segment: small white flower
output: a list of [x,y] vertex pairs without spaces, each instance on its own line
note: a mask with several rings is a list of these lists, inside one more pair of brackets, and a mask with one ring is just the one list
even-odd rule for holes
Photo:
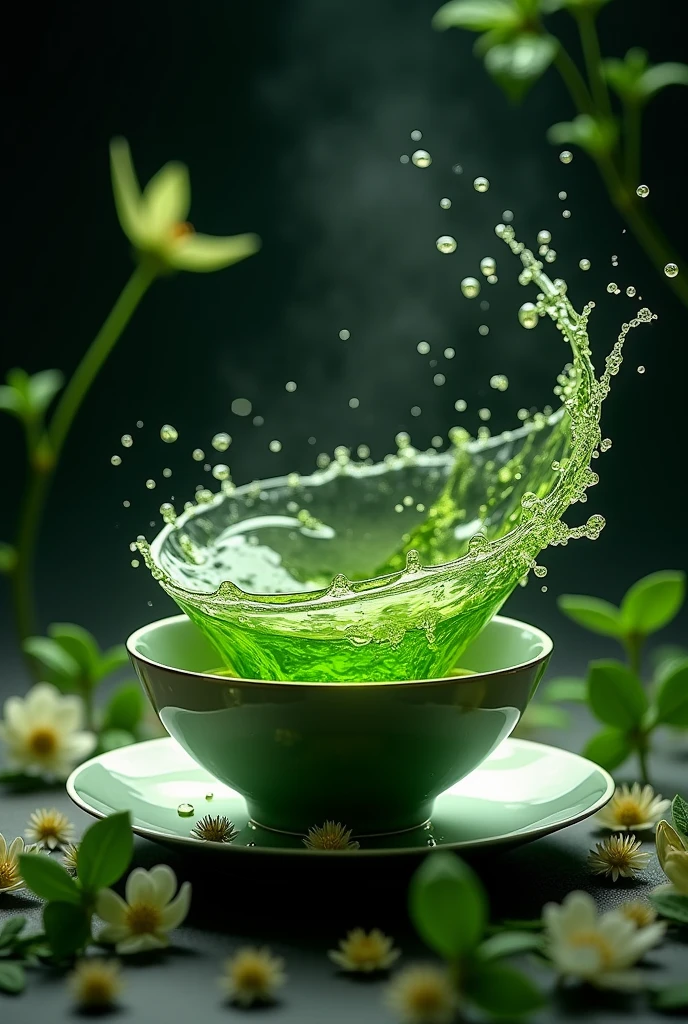
[[450,1024],[455,1018],[459,1002],[455,988],[446,969],[428,965],[412,965],[397,973],[386,989],[386,1001],[388,1006],[399,1015],[404,1024]]
[[658,916],[656,912],[649,903],[639,900],[631,900],[623,903],[617,908],[622,915],[629,920],[639,928],[644,928],[656,922]]
[[65,814],[55,808],[48,809],[42,808],[34,811],[30,816],[29,822],[25,832],[25,837],[31,842],[42,848],[52,850],[70,843],[74,835],[74,827]]
[[21,837],[17,837],[8,845],[2,833],[0,833],[0,894],[26,888],[20,873],[18,859],[21,854],[38,853],[38,849],[34,846],[26,845]]
[[636,781],[631,788],[626,783],[617,788],[610,802],[594,817],[601,826],[616,832],[625,830],[642,831],[653,829],[671,804],[670,800],[662,798],[661,794],[656,794],[650,785],[641,786]]
[[593,873],[607,876],[611,876],[613,882],[617,881],[619,877],[633,878],[646,867],[650,859],[650,855],[641,851],[641,844],[634,835],[613,835],[601,843],[597,843],[595,851],[590,851],[588,858],[588,863]]
[[369,973],[386,970],[400,957],[400,950],[394,948],[392,939],[384,934],[378,929],[372,929],[368,934],[361,928],[356,928],[349,932],[345,938],[339,941],[339,949],[327,951],[329,958],[342,969],[346,971]]
[[640,972],[629,970],[645,953],[659,942],[664,934],[665,925],[654,923],[641,928],[618,909],[598,915],[594,901],[589,894],[579,891],[569,893],[561,905],[551,903],[546,905],[543,911],[547,952],[557,970],[562,976],[591,984],[599,988],[626,990],[638,988],[642,982]]
[[188,913],[191,895],[191,884],[185,881],[174,899],[177,888],[177,878],[168,865],[158,865],[147,871],[142,868],[135,868],[128,877],[125,889],[126,901],[111,889],[103,889],[97,894],[96,913],[106,924],[97,936],[98,941],[114,944],[118,954],[134,953],[166,947],[169,942],[168,933],[182,923]]
[[283,958],[273,956],[267,948],[258,949],[250,947],[246,947],[239,950],[226,961],[224,974],[220,980],[221,985],[229,999],[245,1007],[259,1003],[268,1003],[274,1000],[276,990],[286,982]]
[[108,961],[98,958],[80,959],[76,964],[74,970],[68,977],[69,987],[79,1008],[88,1011],[100,1011],[113,1007],[122,989],[121,971],[118,961]]
[[661,821],[657,827],[656,840],[656,846],[659,863],[671,884],[660,888],[673,891],[682,895],[688,895],[688,851],[681,837],[667,821]]
[[96,734],[83,729],[85,717],[83,701],[77,695],[63,695],[50,683],[38,683],[30,689],[26,697],[12,696],[5,701],[0,729],[0,739],[6,744],[8,761],[12,767],[30,774],[66,779],[74,766],[84,760],[96,746]]

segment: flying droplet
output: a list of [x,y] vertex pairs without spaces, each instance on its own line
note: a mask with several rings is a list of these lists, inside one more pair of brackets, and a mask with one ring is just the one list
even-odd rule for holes
[[349,340],[350,336],[351,336],[349,330],[345,329],[343,329],[339,331],[339,338],[344,341]]
[[351,409],[357,409],[361,403],[357,397],[353,397],[349,399],[348,404]]
[[432,157],[426,150],[417,150],[412,155],[411,159],[414,165],[420,168],[427,168],[432,162]]
[[226,451],[229,447],[232,441],[231,437],[228,433],[220,432],[213,436],[211,443],[213,448],[217,451],[222,452]]
[[405,164],[406,164],[410,161],[410,157],[406,154],[401,154],[399,158],[400,163]]
[[430,351],[431,345],[426,341],[420,341],[416,347],[418,352],[423,355],[428,354]]
[[422,411],[421,407],[417,406],[413,406],[412,408],[411,406],[410,412],[412,416],[417,417],[421,415]]
[[569,219],[571,216],[571,211],[568,209],[564,209],[562,212],[562,217],[565,219]]
[[674,262],[670,262],[665,265],[664,270],[665,275],[670,278],[674,278],[678,275],[679,271],[679,267]]
[[473,184],[474,188],[477,192],[484,193],[488,190],[490,186],[490,182],[487,178],[482,176],[477,176],[474,180]]
[[436,242],[436,246],[439,251],[446,254],[455,252],[457,245],[455,237],[444,235],[438,238]]
[[199,448],[195,448],[192,453],[192,458],[198,462],[202,462],[205,458],[205,452]]
[[619,294],[620,290],[616,282],[609,282],[606,289],[608,293],[613,294]]
[[584,271],[590,270],[591,265],[590,260],[586,258],[582,258],[579,262],[579,268]]
[[636,290],[634,286],[631,285],[626,288],[626,293],[628,297],[634,297],[636,294]]
[[163,442],[168,443],[174,443],[178,438],[178,433],[175,427],[170,424],[164,424],[160,429],[160,437]]
[[169,502],[165,502],[161,505],[159,510],[164,522],[169,525],[176,523],[176,513],[173,505]]
[[563,150],[565,151],[560,152],[559,157],[561,163],[566,164],[570,164],[573,159],[573,153],[567,150]]
[[297,383],[293,381],[288,381],[285,385],[285,390],[290,393],[296,392],[297,388]]
[[439,204],[443,210],[447,210],[451,208],[452,204],[451,199],[445,197],[445,198],[440,199]]
[[637,368],[637,372],[640,374],[644,374],[646,369],[644,365],[639,365]]
[[507,390],[509,385],[508,378],[503,374],[495,374],[490,379],[490,386],[494,389],[503,392]]
[[460,399],[455,402],[454,407],[456,411],[461,412],[466,411],[467,407],[467,403],[464,399]]
[[502,220],[507,224],[511,223],[514,219],[514,215],[513,211],[507,209],[502,212]]
[[150,478],[146,480],[145,485],[147,489],[151,490],[155,488],[156,486],[156,481],[151,478]]
[[121,442],[122,446],[126,448],[130,448],[133,444],[133,437],[129,434],[124,434],[121,438]]
[[453,359],[455,355],[455,350],[450,347],[444,349],[443,355],[447,359]]
[[491,417],[491,411],[486,407],[478,410],[478,414],[479,418],[483,421],[488,421]]
[[478,280],[472,277],[466,277],[461,282],[461,290],[464,296],[468,298],[475,298],[480,292],[480,284]]
[[194,807],[189,803],[180,803],[177,808],[177,812],[180,817],[191,817],[194,813]]
[[640,184],[636,190],[636,194],[641,198],[646,198],[650,193],[650,187],[644,184]]
[[526,302],[520,307],[518,315],[519,321],[524,328],[528,329],[532,329],[536,327],[539,321],[539,317],[536,306],[530,302]]
[[228,466],[224,464],[218,464],[213,467],[212,472],[213,477],[218,480],[222,481],[228,479],[230,475],[230,471]]
[[552,263],[556,261],[557,255],[556,250],[550,248],[545,254],[544,258],[547,263]]
[[459,175],[463,173],[463,166],[457,163],[452,166],[452,172],[455,174]]
[[162,470],[163,477],[168,478],[172,477],[172,472],[171,468],[167,467]]
[[558,194],[558,198],[562,201],[566,200],[568,196],[566,191],[560,191]]
[[417,142],[422,139],[422,131],[416,129],[410,132],[410,137],[412,141]]
[[137,559],[132,559],[130,565],[134,568],[138,568],[140,565],[140,561]]
[[487,278],[487,283],[491,285],[493,285],[497,283],[498,282],[498,278],[496,274],[490,274]]
[[480,262],[480,270],[485,277],[488,277],[496,273],[496,260],[492,257],[484,257]]
[[251,414],[252,408],[252,404],[247,398],[237,398],[232,401],[231,408],[232,413],[239,416],[247,416]]
[[537,241],[539,245],[548,245],[551,241],[552,236],[550,230],[544,229],[539,231],[537,237]]
[[489,333],[489,326],[487,325],[480,325],[478,329],[478,333],[482,336],[484,337],[488,335]]
[[269,450],[274,453],[281,451],[282,445],[279,440],[272,440],[269,444]]
[[110,461],[113,466],[117,466],[121,465],[122,461],[121,457],[118,455],[112,455]]
[[446,378],[444,374],[438,373],[433,376],[433,383],[437,386],[442,386],[446,382]]

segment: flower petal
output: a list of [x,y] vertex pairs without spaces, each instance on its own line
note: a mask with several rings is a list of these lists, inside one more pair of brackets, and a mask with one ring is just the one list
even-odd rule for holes
[[182,885],[176,898],[163,909],[161,915],[161,926],[166,932],[179,926],[186,917],[189,911],[191,895],[191,884],[186,880]]
[[3,834],[0,832],[0,861],[6,859],[7,851],[7,844]]
[[155,894],[155,905],[160,908],[164,908],[172,899],[177,889],[177,879],[173,870],[167,864],[159,864],[150,869],[149,874]]
[[57,688],[49,683],[42,682],[36,684],[29,690],[25,702],[25,715],[31,723],[40,720],[51,721],[53,713],[59,704],[60,694]]
[[53,722],[60,731],[69,733],[78,731],[82,726],[84,719],[84,707],[82,699],[76,695],[66,695],[61,700],[58,707],[55,708],[53,714]]
[[180,238],[166,250],[165,257],[170,266],[176,269],[198,272],[210,272],[229,266],[250,256],[259,250],[261,242],[258,236],[251,233],[223,237],[192,233]]
[[25,701],[21,697],[15,696],[11,696],[4,702],[3,712],[3,716],[6,728],[8,731],[17,733],[22,735],[26,732],[27,726],[25,711]]
[[97,932],[97,941],[107,944],[115,944],[128,937],[130,934],[128,927],[122,923],[122,925],[108,924]]
[[152,880],[149,877],[149,872],[139,866],[131,872],[126,881],[125,890],[126,900],[129,905],[140,902],[142,903],[153,904],[154,900],[154,892]]
[[103,920],[112,925],[121,926],[125,922],[128,909],[127,905],[123,899],[115,892],[111,889],[103,889],[98,892],[96,899],[96,913]]
[[168,944],[164,937],[159,937],[149,933],[138,935],[131,935],[118,942],[116,946],[116,952],[120,954],[132,954],[165,947]]
[[168,232],[174,224],[186,221],[190,208],[191,198],[188,168],[180,162],[170,161],[161,168],[148,183],[143,192],[142,201],[143,210],[146,220],[146,226],[152,241]]
[[112,140],[110,144],[110,156],[113,193],[119,222],[125,234],[134,245],[139,245],[145,233],[145,225],[142,208],[140,188],[136,176],[128,143],[124,138],[119,137]]
[[98,740],[94,733],[86,731],[71,734],[65,741],[64,746],[64,754],[73,764],[82,760],[90,754],[94,749]]

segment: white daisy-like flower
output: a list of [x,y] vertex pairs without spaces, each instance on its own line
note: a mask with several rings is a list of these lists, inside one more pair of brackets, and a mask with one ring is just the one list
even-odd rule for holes
[[658,916],[655,910],[649,903],[639,900],[631,900],[624,902],[617,908],[622,915],[633,923],[639,928],[644,928],[656,922]]
[[376,928],[367,933],[361,928],[357,928],[350,931],[345,938],[339,941],[339,949],[327,951],[329,958],[338,966],[345,971],[369,973],[386,970],[400,957],[400,950],[394,948],[393,939],[383,934],[380,930]]
[[655,792],[651,785],[640,786],[637,782],[630,787],[624,784],[616,788],[614,795],[607,805],[595,815],[595,820],[603,827],[616,832],[627,830],[646,831],[654,828],[672,803]]
[[25,883],[20,873],[18,859],[21,854],[38,853],[37,847],[25,844],[23,838],[17,836],[9,845],[0,832],[0,894],[25,888]]
[[51,850],[64,846],[70,843],[74,836],[74,827],[66,815],[55,808],[48,809],[43,808],[32,811],[24,836],[31,842],[41,847]]
[[307,834],[302,841],[309,850],[359,850],[360,843],[351,840],[352,830],[341,823],[327,820],[322,826],[314,826],[309,829]]
[[626,990],[636,989],[642,985],[642,973],[630,969],[638,960],[661,940],[665,930],[665,925],[654,923],[641,928],[617,909],[599,915],[592,896],[582,891],[574,891],[567,896],[561,905],[550,903],[542,910],[545,929],[546,950],[556,969],[563,977],[587,983],[599,988]]
[[79,960],[76,964],[74,970],[68,977],[68,985],[79,1008],[88,1011],[100,1011],[110,1008],[115,1004],[123,986],[120,965],[116,960],[104,960],[96,957]]
[[0,740],[4,741],[8,761],[12,767],[29,774],[65,780],[75,765],[81,762],[93,751],[97,739],[94,733],[83,729],[85,716],[83,700],[77,695],[62,695],[56,687],[48,683],[38,683],[30,689],[26,697],[12,696],[5,701],[0,729]]
[[661,821],[657,827],[656,840],[656,849],[660,865],[671,884],[659,887],[665,890],[670,890],[679,894],[688,896],[688,851],[681,837],[667,821]]
[[596,843],[596,849],[588,854],[588,863],[593,873],[607,876],[611,876],[613,882],[617,881],[619,877],[633,878],[646,867],[650,859],[650,855],[641,851],[641,844],[634,835],[614,835],[600,843]]
[[459,1000],[456,990],[446,969],[428,965],[412,965],[397,973],[387,988],[386,1001],[389,1008],[396,1012],[405,1024],[451,1024],[458,1010]]
[[283,959],[272,955],[267,948],[246,947],[239,950],[225,962],[225,974],[220,978],[220,983],[229,999],[243,1006],[248,1006],[260,1003],[268,1003],[274,1001],[276,992],[286,981]]
[[70,843],[62,849],[62,862],[64,866],[72,876],[76,876],[78,867],[77,862],[79,844]]
[[114,944],[118,954],[136,953],[166,947],[169,942],[168,933],[182,923],[189,910],[191,894],[190,882],[184,882],[176,895],[177,879],[172,869],[167,865],[158,865],[147,871],[142,868],[135,868],[128,877],[125,889],[126,901],[111,889],[103,889],[98,894],[96,902],[96,913],[106,923],[97,936],[97,941]]

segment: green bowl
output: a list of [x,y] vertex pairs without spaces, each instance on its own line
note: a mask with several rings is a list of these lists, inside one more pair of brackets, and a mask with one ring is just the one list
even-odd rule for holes
[[212,674],[218,656],[209,641],[186,616],[178,615],[141,627],[126,642],[134,667],[162,724],[199,765],[244,796],[251,819],[268,828],[301,834],[327,820],[340,821],[360,836],[412,829],[430,818],[435,798],[477,767],[512,732],[537,687],[552,652],[552,639],[533,626],[497,615],[463,654],[461,667],[445,678],[406,682],[268,682]]

